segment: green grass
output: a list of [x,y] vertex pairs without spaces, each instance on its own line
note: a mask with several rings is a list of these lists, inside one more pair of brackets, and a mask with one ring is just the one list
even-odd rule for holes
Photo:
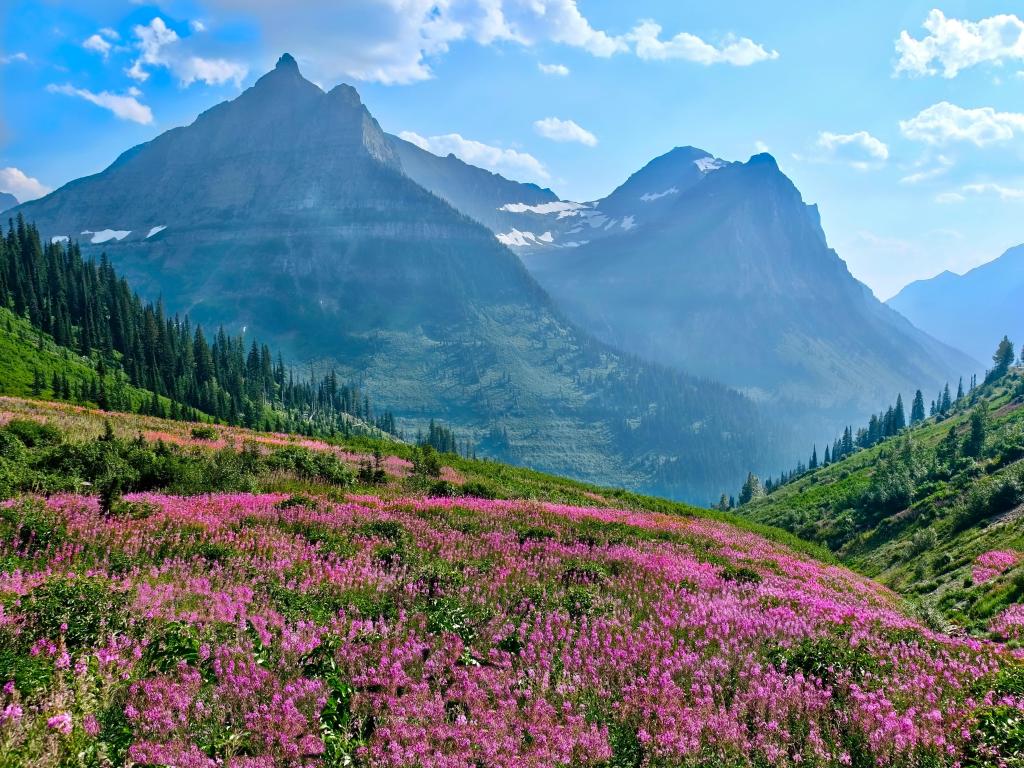
[[[1024,511],[1015,489],[1024,486],[1024,382],[1020,371],[1013,371],[1005,378],[965,399],[947,418],[931,418],[901,435],[808,474],[737,510],[748,519],[784,529],[804,539],[828,548],[845,564],[888,585],[927,612],[979,631],[997,610],[1024,597],[1024,569],[1010,571],[987,584],[972,585],[971,570],[977,556],[991,549],[1016,549],[1024,554]],[[898,450],[910,450],[915,470],[911,502],[889,511],[867,500],[879,469]],[[973,408],[985,409],[990,424],[983,453],[977,457],[960,457],[954,465],[944,464],[939,455],[940,445],[953,427],[962,441],[968,432]]]

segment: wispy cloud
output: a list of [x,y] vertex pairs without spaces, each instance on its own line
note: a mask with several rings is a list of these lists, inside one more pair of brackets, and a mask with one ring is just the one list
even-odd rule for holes
[[845,163],[860,170],[865,170],[882,164],[889,158],[889,150],[886,144],[868,132],[863,130],[847,134],[843,134],[826,131],[819,133],[816,146],[822,158]]
[[151,109],[136,98],[142,94],[138,89],[133,88],[124,94],[117,94],[106,91],[96,93],[87,89],[74,87],[70,84],[59,85],[51,84],[47,86],[47,92],[80,98],[108,110],[120,119],[134,122],[145,125],[153,122],[153,115]]
[[538,63],[538,67],[541,72],[547,75],[551,75],[563,77],[567,76],[571,73],[567,66],[560,64],[554,64]]
[[459,134],[455,133],[426,137],[411,131],[401,131],[399,137],[441,157],[450,153],[455,155],[465,162],[516,178],[524,178],[536,180],[546,180],[550,178],[548,171],[538,159],[528,153],[506,148],[502,148],[465,138]]
[[16,62],[28,62],[28,55],[24,52],[19,51],[9,55],[0,56],[0,65],[5,65]]
[[557,142],[572,142],[579,143],[592,147],[598,145],[598,139],[594,134],[582,127],[572,120],[563,120],[556,117],[548,117],[534,122],[534,129],[541,136]]

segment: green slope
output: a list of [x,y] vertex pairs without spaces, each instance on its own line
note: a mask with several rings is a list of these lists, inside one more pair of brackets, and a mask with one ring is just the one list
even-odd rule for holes
[[[846,564],[882,582],[919,603],[939,623],[951,621],[979,631],[1000,608],[1024,598],[1024,446],[1024,378],[1020,368],[966,396],[946,417],[933,417],[891,439],[808,474],[739,509],[749,519],[784,528],[801,537],[829,548]],[[1018,565],[1011,565],[1015,555],[1006,555],[1007,566],[975,579],[979,555],[1002,550],[1020,554]],[[972,430],[977,420],[985,423],[984,442],[972,447]]]

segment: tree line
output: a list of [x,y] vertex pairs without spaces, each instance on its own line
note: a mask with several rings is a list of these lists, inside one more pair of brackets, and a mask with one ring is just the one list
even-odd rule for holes
[[32,388],[36,395],[49,386],[55,398],[95,403],[102,409],[132,410],[127,384],[150,391],[151,397],[133,408],[148,415],[195,420],[203,413],[225,423],[258,429],[300,432],[352,432],[352,417],[395,435],[395,419],[389,411],[378,412],[357,385],[340,382],[333,371],[318,377],[299,378],[267,345],[229,334],[221,327],[209,339],[201,326],[192,324],[187,316],[168,315],[161,302],[144,302],[115,271],[105,253],[98,262],[83,259],[77,243],[42,242],[38,230],[19,214],[0,239],[0,302],[61,345],[92,361],[97,375],[92,381],[73,382],[57,371],[48,382],[37,369]]
[[[799,462],[793,470],[781,472],[778,478],[769,477],[763,482],[754,473],[749,473],[739,493],[738,504],[742,505],[762,496],[819,468],[840,461],[857,450],[869,448],[899,435],[908,427],[925,421],[926,417],[923,392],[918,388],[912,402],[908,421],[902,395],[897,395],[896,402],[885,410],[871,416],[867,425],[856,430],[848,425],[830,446],[826,444],[824,454],[820,458],[815,444],[807,463]],[[977,377],[972,375],[966,392],[962,377],[959,381],[956,393],[953,397],[948,381],[929,406],[928,416],[941,420],[964,403],[978,388]],[[992,357],[993,367],[985,373],[984,384],[990,384],[1005,376],[1015,361],[1014,344],[1004,335]],[[722,494],[718,508],[725,510],[737,506],[737,498]],[[1024,349],[1020,361],[1024,365]]]

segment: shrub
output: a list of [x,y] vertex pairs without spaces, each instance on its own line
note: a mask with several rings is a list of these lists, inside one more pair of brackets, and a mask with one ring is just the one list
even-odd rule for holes
[[110,583],[104,578],[52,576],[31,591],[25,601],[24,610],[27,628],[34,636],[55,639],[62,635],[69,650],[74,650],[95,644],[108,633],[125,630],[127,619],[128,599],[125,594],[114,590]]
[[214,427],[207,425],[201,425],[191,428],[191,437],[198,440],[211,441],[218,439],[218,432]]

